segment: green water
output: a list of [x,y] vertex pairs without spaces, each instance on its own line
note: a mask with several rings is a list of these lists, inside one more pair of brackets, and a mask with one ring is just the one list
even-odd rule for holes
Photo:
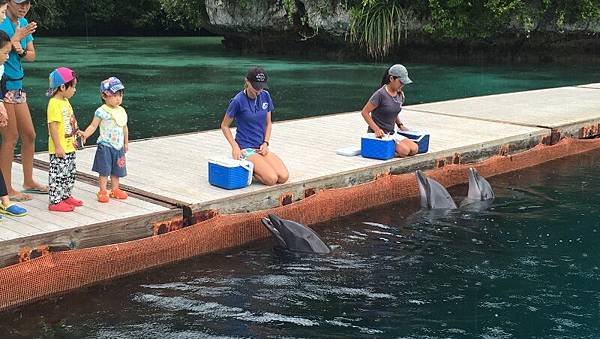
[[[37,133],[37,150],[47,150],[46,104],[47,76],[52,69],[61,66],[71,67],[79,74],[78,94],[71,100],[80,124],[84,127],[91,121],[94,111],[100,104],[98,87],[101,80],[113,75],[120,77],[127,88],[124,103],[130,116],[130,134],[132,139],[137,139],[218,128],[230,98],[240,90],[246,70],[251,66],[262,65],[269,71],[271,92],[275,105],[274,120],[282,120],[359,110],[379,83],[384,69],[390,65],[373,63],[345,63],[328,61],[256,56],[242,56],[226,52],[220,44],[220,38],[208,37],[143,38],[60,38],[39,37],[35,41],[38,58],[36,62],[25,65],[26,73],[25,85],[29,92],[29,101]],[[415,83],[406,88],[407,103],[411,104],[507,92],[598,82],[599,67],[562,66],[458,65],[406,64]]]
[[[496,177],[489,180],[497,196],[490,208],[481,212],[455,211],[436,219],[418,217],[418,200],[405,201],[339,218],[312,227],[335,249],[329,256],[293,255],[272,249],[275,242],[269,239],[225,252],[196,258],[73,293],[56,300],[0,314],[0,332],[3,338],[282,338],[597,338],[600,333],[600,259],[597,253],[600,236],[600,176],[600,150],[595,152]],[[466,195],[467,186],[458,186],[449,191],[458,202]]]

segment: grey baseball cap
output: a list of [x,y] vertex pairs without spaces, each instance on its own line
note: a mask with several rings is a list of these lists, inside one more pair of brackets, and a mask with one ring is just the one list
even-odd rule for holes
[[26,2],[30,2],[30,0],[14,0],[16,4],[17,3],[18,4]]
[[398,77],[402,83],[406,85],[412,83],[413,81],[409,78],[408,73],[406,67],[400,64],[395,64],[389,69],[388,74],[392,76]]

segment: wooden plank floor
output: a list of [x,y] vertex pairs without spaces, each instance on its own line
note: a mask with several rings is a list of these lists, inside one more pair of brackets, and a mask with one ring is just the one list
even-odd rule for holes
[[[71,229],[87,225],[109,222],[132,217],[141,216],[158,212],[169,211],[167,207],[134,198],[121,201],[112,201],[108,204],[101,204],[96,201],[97,187],[78,181],[75,186],[73,195],[84,201],[84,207],[78,207],[74,213],[48,212],[48,195],[33,194],[31,201],[18,203],[28,209],[28,215],[24,217],[3,216],[0,225],[0,240],[4,241],[33,236],[51,232]],[[23,180],[22,166],[14,162],[12,170],[12,181],[15,188],[19,188]],[[48,173],[34,168],[34,177],[39,183],[48,184]]]
[[541,126],[551,128],[556,128],[600,117],[600,97],[596,89],[600,84],[593,84],[576,87],[567,87],[520,92],[462,99],[433,103],[416,105],[409,107],[416,111],[426,112],[493,121],[530,126]]
[[[229,191],[208,185],[207,162],[212,156],[226,156],[230,154],[230,148],[220,130],[211,131],[132,142],[127,155],[128,176],[122,180],[123,184],[154,195],[158,199],[186,205],[206,205],[213,201],[221,201],[225,204],[240,197],[271,190],[285,190],[292,186],[299,186],[311,181],[338,175],[343,172],[365,170],[382,165],[386,162],[359,157],[346,157],[334,154],[336,149],[360,144],[360,136],[366,132],[366,125],[359,112],[357,112],[275,123],[271,140],[272,150],[282,157],[291,173],[289,183],[271,188],[256,183],[244,189]],[[389,160],[399,166],[432,159],[436,156],[461,149],[476,149],[488,143],[501,144],[537,136],[541,139],[548,131],[544,129],[426,113],[405,109],[402,114],[407,126],[421,130],[428,130],[431,134],[430,152],[410,159]],[[96,148],[89,148],[78,153],[78,169],[89,175],[95,175],[91,169]],[[37,159],[47,161],[47,154],[38,154]]]

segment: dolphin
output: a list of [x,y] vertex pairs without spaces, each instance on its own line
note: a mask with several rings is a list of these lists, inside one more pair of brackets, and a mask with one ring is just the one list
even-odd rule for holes
[[290,220],[282,219],[269,213],[268,218],[261,219],[263,224],[273,235],[280,246],[288,250],[296,252],[301,252],[321,254],[328,254],[331,252],[331,248],[321,240],[319,236],[310,228],[306,226]]
[[495,197],[495,193],[494,193],[492,188],[488,181],[478,173],[476,169],[472,168],[469,168],[468,174],[469,180],[468,196],[461,202],[460,206],[462,208],[468,205],[480,205],[478,209],[483,209],[487,208]]
[[442,209],[456,209],[457,207],[451,196],[441,184],[425,175],[423,171],[417,170],[416,173],[417,181],[419,189],[421,202],[421,207],[429,210]]

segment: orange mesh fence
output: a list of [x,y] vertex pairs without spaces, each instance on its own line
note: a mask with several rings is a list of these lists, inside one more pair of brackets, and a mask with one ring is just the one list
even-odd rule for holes
[[[321,191],[301,201],[266,211],[229,215],[218,215],[208,220],[164,234],[138,240],[106,246],[52,253],[45,252],[41,257],[0,269],[0,311],[13,307],[102,281],[211,252],[242,245],[269,235],[259,221],[268,213],[274,213],[284,218],[291,219],[307,224],[319,223],[336,217],[350,214],[368,208],[419,195],[414,174],[397,175],[387,175],[368,183],[351,187]],[[551,160],[600,148],[600,140],[578,140],[566,139],[553,146],[538,146],[525,152],[510,156],[496,156],[477,164],[449,165],[431,170],[426,173],[447,187],[467,182],[466,168],[474,167],[484,176],[491,176],[533,166]]]

